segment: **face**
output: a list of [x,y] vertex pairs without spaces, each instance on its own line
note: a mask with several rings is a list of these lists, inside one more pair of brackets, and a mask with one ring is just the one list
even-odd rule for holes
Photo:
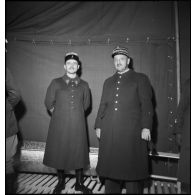
[[67,73],[71,74],[75,74],[79,68],[78,62],[76,60],[72,59],[71,59],[67,61],[66,62],[64,66],[64,70],[65,69]]
[[114,63],[115,67],[118,72],[122,72],[126,70],[128,67],[128,63],[129,65],[130,60],[127,56],[123,55],[119,55],[121,54],[114,56]]

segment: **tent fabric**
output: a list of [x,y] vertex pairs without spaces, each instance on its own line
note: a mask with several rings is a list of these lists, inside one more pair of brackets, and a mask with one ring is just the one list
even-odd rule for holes
[[164,38],[174,35],[174,25],[173,2],[156,2],[150,1],[146,2],[140,1],[141,2],[133,1],[130,2],[126,1],[111,2],[113,1],[103,2],[36,2],[20,2],[10,2],[6,3],[6,18],[7,32],[33,36],[55,36],[63,38],[74,38],[80,39],[83,37],[90,36],[94,37],[99,36],[111,36],[132,35],[131,39],[145,35],[151,35],[158,38]]
[[111,55],[113,48],[117,45],[121,45],[127,47],[133,62],[133,66],[136,71],[145,73],[149,77],[154,91],[155,121],[153,129],[154,135],[154,141],[159,151],[171,151],[173,143],[172,134],[174,117],[177,101],[175,50],[174,29],[174,16],[173,1],[157,1],[139,2],[135,1],[125,2],[74,2],[17,2],[6,2],[6,35],[9,41],[6,59],[6,65],[9,67],[15,78],[21,91],[24,107],[23,112],[20,113],[19,123],[23,138],[27,140],[38,141],[44,141],[46,140],[50,118],[44,106],[44,100],[47,88],[51,80],[64,74],[63,66],[65,53],[69,51],[74,51],[78,53],[82,63],[82,72],[81,77],[88,82],[92,93],[92,110],[87,119],[88,123],[89,142],[91,147],[98,147],[98,141],[93,128],[100,101],[103,84],[104,80],[115,72]]

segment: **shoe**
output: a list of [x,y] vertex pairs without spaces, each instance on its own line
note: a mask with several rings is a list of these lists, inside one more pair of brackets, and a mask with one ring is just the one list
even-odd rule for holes
[[75,191],[80,191],[84,194],[92,194],[92,190],[88,188],[82,184],[75,184]]
[[55,188],[53,192],[53,194],[60,194],[63,189],[65,189],[65,182],[61,183],[63,182],[58,182],[58,183]]

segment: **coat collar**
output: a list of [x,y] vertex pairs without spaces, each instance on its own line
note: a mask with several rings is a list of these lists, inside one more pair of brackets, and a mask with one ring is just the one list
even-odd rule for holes
[[62,78],[63,78],[63,79],[66,83],[67,85],[72,82],[74,82],[77,86],[80,82],[80,78],[77,76],[73,79],[69,77],[65,74]]
[[122,75],[130,71],[129,67],[128,70],[127,68],[124,72],[120,73],[122,72],[116,72],[120,75]]
[[121,76],[124,75],[125,76],[130,74],[134,71],[131,69],[129,69],[129,70],[121,74],[118,72],[117,71],[114,75],[118,77],[120,74]]

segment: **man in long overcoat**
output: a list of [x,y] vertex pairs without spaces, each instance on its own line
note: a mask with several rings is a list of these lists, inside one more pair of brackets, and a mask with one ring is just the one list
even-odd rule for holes
[[64,76],[52,80],[47,90],[45,101],[46,108],[52,113],[46,144],[45,152],[43,162],[46,165],[57,169],[58,177],[58,183],[55,188],[53,193],[60,193],[65,187],[65,176],[64,171],[76,170],[76,180],[75,191],[81,191],[85,193],[92,193],[89,189],[83,185],[83,169],[88,168],[89,164],[89,152],[88,145],[86,128],[85,111],[89,108],[90,104],[90,91],[88,83],[77,76],[77,72],[79,68],[79,58],[77,53],[71,52],[66,54],[65,59],[65,64],[64,66],[65,72]]
[[177,109],[176,124],[176,130],[177,140],[180,146],[180,157],[178,169],[178,179],[181,183],[181,189],[182,193],[185,193],[190,194],[191,192],[191,171],[190,167],[191,167],[190,161],[191,153],[191,145],[190,141],[191,131],[191,86],[190,79],[187,79],[184,83],[180,101]]
[[125,182],[127,191],[127,193],[141,193],[142,191],[140,183],[149,176],[148,167],[148,162],[147,141],[150,141],[151,137],[152,120],[153,116],[152,95],[151,85],[147,76],[141,73],[137,73],[127,67],[131,59],[130,58],[127,49],[122,47],[118,47],[113,50],[112,56],[114,60],[114,64],[117,72],[112,76],[105,80],[100,104],[97,116],[95,123],[95,127],[97,136],[100,140],[98,162],[96,169],[98,175],[105,178],[105,193],[121,193],[121,184]]

